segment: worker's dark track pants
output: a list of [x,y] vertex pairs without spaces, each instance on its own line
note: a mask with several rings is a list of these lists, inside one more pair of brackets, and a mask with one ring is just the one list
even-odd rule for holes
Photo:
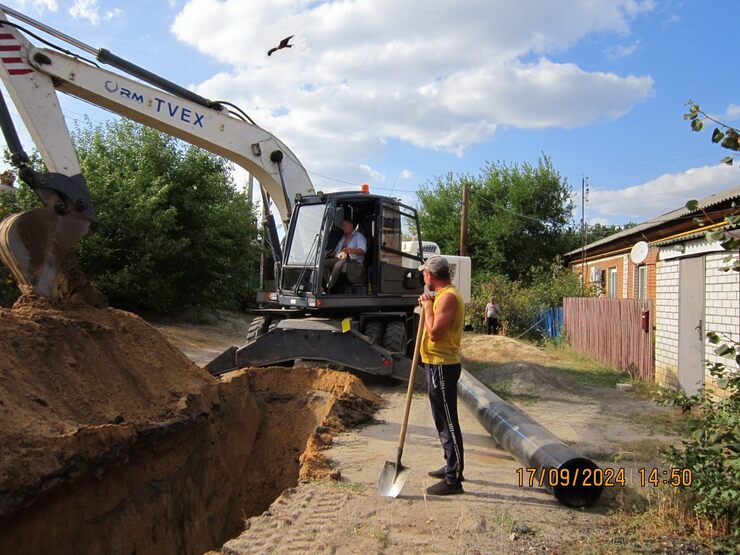
[[443,448],[446,465],[445,481],[454,484],[460,483],[464,465],[463,440],[459,424],[457,408],[457,385],[461,372],[461,364],[438,365],[425,363],[429,399],[436,428]]

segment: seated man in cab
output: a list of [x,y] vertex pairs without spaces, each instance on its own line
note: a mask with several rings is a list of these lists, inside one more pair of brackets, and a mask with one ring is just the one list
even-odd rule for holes
[[327,253],[324,269],[324,274],[327,293],[337,282],[341,274],[345,273],[349,281],[353,284],[362,284],[365,279],[365,270],[363,264],[367,246],[367,241],[361,232],[357,230],[350,220],[345,219],[342,223],[342,229],[343,235],[339,240],[335,248]]

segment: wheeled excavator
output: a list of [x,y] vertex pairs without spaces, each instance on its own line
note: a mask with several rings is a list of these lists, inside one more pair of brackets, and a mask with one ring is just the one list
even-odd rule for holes
[[[356,191],[324,193],[315,191],[306,169],[284,143],[254,123],[248,115],[229,102],[207,99],[103,49],[96,49],[0,3],[0,76],[49,172],[34,172],[19,140],[4,99],[0,96],[0,124],[19,177],[37,193],[44,206],[0,221],[0,256],[23,292],[51,298],[81,297],[91,300],[90,287],[74,265],[73,249],[80,239],[96,228],[97,216],[56,93],[71,95],[215,153],[241,166],[259,181],[264,202],[273,202],[287,232],[280,242],[274,220],[269,216],[263,221],[277,268],[274,290],[262,292],[243,347],[232,347],[206,366],[216,376],[239,367],[290,364],[297,360],[326,362],[361,371],[404,378],[410,367],[409,354],[417,323],[414,310],[423,287],[418,268],[424,258],[416,210],[393,198],[372,194],[365,188]],[[325,290],[325,254],[339,241],[343,220],[350,220],[367,240],[362,281],[352,283],[343,276],[331,290]],[[35,34],[40,31],[79,50],[78,55]],[[46,44],[45,48],[34,47],[28,36]],[[119,71],[102,69],[103,63]]]

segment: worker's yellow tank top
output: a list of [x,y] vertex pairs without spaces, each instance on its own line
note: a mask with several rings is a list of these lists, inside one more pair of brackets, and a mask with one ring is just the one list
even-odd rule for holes
[[453,294],[457,299],[457,312],[451,325],[445,336],[438,341],[432,341],[426,329],[423,330],[420,352],[422,362],[429,364],[453,364],[460,363],[459,354],[464,324],[464,312],[465,308],[464,301],[459,291],[453,285],[449,285],[436,292],[434,300],[434,308],[444,295]]

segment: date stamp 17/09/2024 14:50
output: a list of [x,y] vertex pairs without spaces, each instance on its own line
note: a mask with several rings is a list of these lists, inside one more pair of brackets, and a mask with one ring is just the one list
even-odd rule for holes
[[[626,470],[622,467],[616,468],[576,468],[572,469],[564,468],[543,468],[521,467],[516,470],[519,486],[535,487],[535,486],[552,488],[576,486],[583,487],[623,487],[628,481],[624,478],[628,474],[632,478],[634,469]],[[637,481],[641,487],[651,486],[657,488],[660,484],[675,487],[690,487],[692,482],[692,470],[687,468],[675,468],[665,469],[641,467],[637,469]]]

